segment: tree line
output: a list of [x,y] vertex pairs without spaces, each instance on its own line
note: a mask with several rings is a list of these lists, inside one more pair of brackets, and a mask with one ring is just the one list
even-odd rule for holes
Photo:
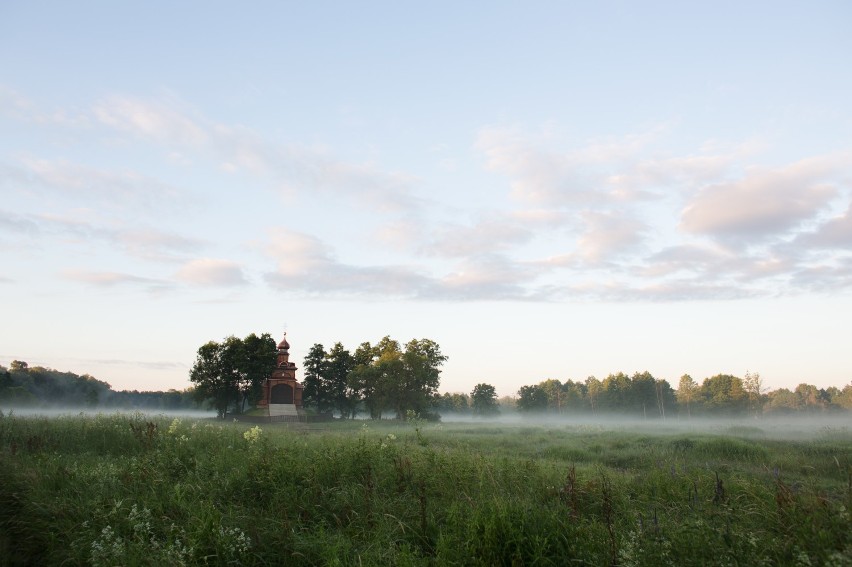
[[[688,375],[681,376],[676,390],[664,379],[657,379],[648,372],[636,373],[630,376],[621,372],[607,376],[602,381],[592,376],[582,381],[548,379],[533,385],[522,386],[513,401],[518,411],[524,413],[544,412],[566,414],[586,414],[607,413],[648,417],[735,416],[852,410],[852,383],[841,389],[834,387],[821,389],[809,384],[801,384],[792,391],[785,388],[767,391],[759,374],[747,372],[743,378],[723,373],[706,378],[700,384]],[[444,394],[446,398],[461,406],[460,394]]]
[[25,361],[13,360],[8,369],[0,364],[0,404],[15,407],[107,408],[112,409],[174,410],[181,409],[194,409],[198,407],[193,390],[143,391],[114,391],[107,382],[99,380],[88,374],[79,375],[40,366],[31,366]]
[[448,358],[442,354],[439,345],[430,339],[414,339],[403,345],[387,336],[374,345],[364,341],[352,353],[338,341],[327,352],[322,344],[316,343],[309,350],[304,360],[303,377],[303,404],[322,414],[337,414],[343,418],[354,418],[362,409],[373,419],[379,419],[389,412],[397,419],[405,420],[415,415],[425,419],[437,419],[433,402],[439,390],[441,366]]

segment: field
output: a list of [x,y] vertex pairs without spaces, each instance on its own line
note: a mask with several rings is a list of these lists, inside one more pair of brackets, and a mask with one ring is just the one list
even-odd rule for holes
[[846,421],[799,431],[795,423],[785,430],[760,421],[732,425],[686,424],[546,424],[350,422],[294,427],[131,415],[23,417],[6,413],[0,420],[0,558],[4,565],[284,565],[852,565],[852,434]]

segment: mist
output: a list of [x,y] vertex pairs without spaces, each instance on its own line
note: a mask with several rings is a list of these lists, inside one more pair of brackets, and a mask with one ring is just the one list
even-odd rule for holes
[[576,416],[560,416],[544,413],[523,414],[516,412],[507,412],[501,415],[484,417],[476,416],[466,413],[449,413],[442,413],[441,423],[446,425],[463,424],[485,429],[490,428],[506,428],[541,427],[570,430],[577,427],[587,433],[589,429],[602,431],[630,431],[648,434],[669,435],[686,433],[724,435],[740,437],[773,439],[804,440],[827,435],[852,436],[852,420],[847,412],[832,415],[769,417],[704,417],[655,419],[645,419],[617,414],[604,414]]
[[51,418],[81,416],[91,417],[99,415],[140,415],[154,417],[158,416],[169,417],[177,417],[185,419],[208,419],[216,417],[216,412],[212,410],[201,410],[146,408],[106,408],[68,407],[55,406],[47,407],[35,407],[0,405],[0,412],[7,416],[36,417],[46,417]]

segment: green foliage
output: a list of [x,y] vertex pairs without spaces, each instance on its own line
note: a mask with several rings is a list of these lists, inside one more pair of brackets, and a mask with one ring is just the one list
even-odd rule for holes
[[337,422],[323,430],[147,417],[143,414],[60,418],[25,418],[0,414],[0,554],[2,564],[169,565],[362,565],[845,565],[852,553],[851,437],[848,428],[831,428],[803,441],[772,439],[749,426],[721,434],[605,428],[598,426],[528,427],[416,424],[415,428],[392,422]]
[[542,411],[546,410],[548,402],[547,393],[541,385],[525,385],[520,388],[518,392],[517,409],[522,412],[529,412]]
[[63,372],[38,366],[30,367],[25,361],[13,360],[9,370],[0,370],[0,402],[11,404],[44,405],[58,405],[83,407],[91,405],[92,400],[108,399],[111,390],[109,384],[98,380],[88,374],[80,376],[69,372]]
[[232,336],[228,337],[221,343],[210,341],[198,349],[196,360],[190,372],[190,379],[196,386],[195,394],[199,401],[210,399],[220,418],[225,418],[230,408],[239,413],[244,410],[246,403],[256,403],[262,394],[261,387],[264,380],[270,376],[275,366],[277,352],[275,343],[269,334],[258,335],[252,334],[243,339]]
[[499,414],[499,407],[497,401],[496,390],[494,386],[484,383],[480,383],[475,386],[471,394],[471,408],[474,414],[480,416],[493,416]]
[[766,392],[760,374],[747,372],[744,378],[723,374],[707,378],[699,385],[688,375],[681,376],[676,392],[666,380],[656,378],[647,372],[634,373],[632,377],[622,372],[608,376],[602,381],[590,376],[584,383],[551,379],[521,387],[515,400],[517,409],[523,413],[552,413],[569,416],[604,413],[652,419],[700,416],[740,417],[749,414],[755,417],[766,414],[790,414],[795,413],[830,414],[852,408],[852,384],[841,389],[833,387],[821,389],[809,384],[799,384],[793,392],[784,388]]
[[306,376],[306,398],[321,411],[336,410],[344,417],[354,417],[358,403],[362,400],[372,419],[380,419],[384,411],[393,410],[397,419],[405,420],[409,414],[429,417],[440,382],[440,368],[446,359],[437,343],[428,339],[412,340],[402,349],[398,341],[386,336],[373,346],[368,342],[362,343],[352,355],[339,342],[326,354],[321,345],[314,345],[305,360]]

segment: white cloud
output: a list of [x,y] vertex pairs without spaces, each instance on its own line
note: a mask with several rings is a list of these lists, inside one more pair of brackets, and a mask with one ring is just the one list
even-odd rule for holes
[[852,250],[852,202],[849,207],[843,215],[832,218],[822,224],[814,231],[800,234],[795,243],[809,248],[820,249],[835,249],[848,252]]
[[105,125],[136,135],[153,139],[159,142],[186,144],[197,146],[208,143],[208,136],[203,126],[183,113],[176,110],[170,105],[121,96],[111,96],[94,105],[93,112],[95,118]]
[[173,101],[149,101],[131,97],[113,96],[95,105],[94,114],[102,124],[126,133],[164,145],[168,156],[179,154],[183,160],[191,158],[179,150],[203,152],[217,161],[219,168],[230,173],[244,172],[271,178],[276,185],[290,191],[298,190],[319,191],[346,198],[357,204],[387,211],[414,211],[423,204],[413,196],[411,186],[414,180],[411,176],[396,172],[387,172],[372,163],[355,163],[339,159],[323,150],[304,146],[283,144],[264,138],[248,128],[217,123],[202,117],[191,117]]
[[446,257],[472,257],[489,254],[508,249],[531,240],[534,236],[534,232],[522,223],[507,216],[493,216],[481,220],[472,226],[446,225],[435,230],[431,242],[424,245],[422,249],[424,253]]
[[578,241],[578,252],[587,261],[595,263],[622,256],[634,250],[641,245],[646,227],[642,222],[627,215],[590,211],[582,214],[587,228]]
[[242,269],[238,264],[226,260],[207,258],[202,258],[189,261],[182,266],[176,275],[177,279],[186,283],[194,285],[213,287],[229,287],[245,285],[247,281]]
[[63,278],[68,280],[100,287],[110,287],[126,285],[144,285],[149,286],[153,285],[157,286],[166,285],[164,281],[155,279],[142,277],[120,272],[102,271],[68,270],[61,273]]
[[706,186],[695,194],[682,212],[680,226],[684,231],[695,234],[704,234],[727,242],[753,241],[781,235],[799,226],[802,222],[813,218],[824,209],[837,194],[837,189],[829,176],[837,173],[844,165],[843,159],[838,156],[805,159],[778,169],[752,168],[743,179]]
[[[485,128],[479,132],[475,147],[486,155],[486,168],[505,174],[510,178],[513,195],[524,200],[544,204],[594,206],[609,203],[642,200],[657,197],[654,193],[638,188],[634,182],[635,170],[642,165],[644,152],[664,133],[664,128],[656,128],[643,133],[602,140],[592,140],[580,148],[561,151],[545,148],[529,137],[505,128]],[[654,171],[659,175],[660,166],[646,165],[645,178],[651,178]]]
[[0,164],[0,185],[19,191],[45,191],[64,198],[78,206],[82,203],[95,203],[100,207],[130,211],[137,215],[140,207],[149,210],[166,210],[181,203],[183,198],[180,190],[156,179],[130,170],[110,170],[91,167],[63,160],[54,160],[23,158],[18,165]]

